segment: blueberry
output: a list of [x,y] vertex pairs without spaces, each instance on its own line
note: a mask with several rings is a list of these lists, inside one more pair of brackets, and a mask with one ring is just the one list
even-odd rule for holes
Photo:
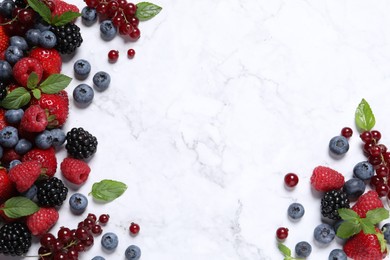
[[374,168],[372,164],[367,161],[363,161],[358,163],[354,166],[353,171],[354,177],[356,177],[364,181],[367,180],[369,180],[373,175],[374,177]]
[[140,259],[141,255],[141,251],[139,247],[135,245],[129,245],[125,251],[125,256],[127,260],[136,260]]
[[0,60],[0,81],[5,81],[11,78],[12,76],[12,67],[9,62],[2,60]]
[[101,244],[103,247],[104,248],[108,250],[114,250],[118,245],[118,237],[115,233],[109,232],[103,235],[101,239]]
[[0,3],[0,14],[7,18],[11,18],[12,16],[13,11],[15,7],[15,3],[11,0],[4,0],[4,1]]
[[73,213],[78,215],[83,213],[87,207],[88,205],[88,200],[86,196],[80,193],[75,193],[70,197],[69,202],[70,208]]
[[96,256],[91,259],[92,260],[105,260],[105,258],[100,256]]
[[82,22],[86,25],[88,26],[91,25],[97,21],[97,13],[95,8],[91,8],[87,6],[82,9],[81,14]]
[[390,245],[390,223],[386,223],[382,226],[381,230],[388,245],[389,243]]
[[331,251],[329,255],[328,260],[347,260],[347,256],[345,252],[341,249],[335,249]]
[[21,163],[21,161],[16,159],[14,160],[13,160],[9,163],[9,167],[8,168],[10,169],[17,165]]
[[29,189],[21,194],[23,196],[31,200],[33,200],[36,195],[38,190],[37,186],[33,184]]
[[0,158],[2,158],[4,153],[4,149],[0,146]]
[[288,208],[288,216],[292,219],[297,220],[295,219],[300,219],[304,214],[305,211],[303,205],[299,203],[292,203]]
[[349,144],[348,139],[343,136],[336,136],[332,138],[329,143],[329,148],[331,152],[337,155],[342,155],[346,153],[349,149]]
[[38,148],[43,149],[47,149],[51,147],[52,146],[53,138],[50,131],[48,130],[46,130],[42,132],[35,137],[35,143]]
[[10,45],[13,46],[20,47],[18,48],[22,50],[23,51],[27,51],[28,49],[28,45],[26,41],[23,37],[19,36],[12,36],[10,39]]
[[50,30],[51,26],[52,25],[47,24],[46,22],[42,20],[43,21],[40,21],[36,23],[35,22],[34,28],[39,29],[41,32]]
[[58,128],[53,128],[55,129],[50,130],[53,139],[52,144],[54,147],[58,147],[65,143],[66,137],[66,135],[64,131]]
[[19,140],[18,135],[18,131],[15,127],[9,126],[5,126],[0,132],[0,145],[4,147],[9,148],[13,147],[17,144]]
[[98,91],[102,91],[106,90],[109,86],[111,80],[110,76],[107,72],[101,71],[100,71],[96,73],[93,78],[93,82],[95,86]]
[[8,123],[13,124],[18,124],[21,120],[24,114],[24,110],[22,109],[10,109],[5,112],[5,119]]
[[15,148],[15,152],[20,155],[23,155],[29,151],[32,147],[32,143],[29,141],[25,139],[20,139],[16,145]]
[[333,225],[333,228],[335,231],[337,235],[337,231],[340,226],[344,221],[345,220],[340,219],[336,221]]
[[94,96],[94,92],[92,88],[89,85],[85,84],[80,84],[74,89],[73,93],[73,97],[76,102],[83,105],[88,104],[93,100]]
[[74,69],[75,75],[78,77],[84,78],[88,76],[91,70],[91,66],[89,62],[88,61],[83,59],[80,59],[75,62],[73,67]]
[[117,33],[117,29],[111,20],[105,20],[100,24],[100,28],[101,36],[104,40],[108,41],[113,39],[116,35]]
[[46,31],[41,32],[41,36],[39,39],[39,45],[43,47],[44,48],[50,49],[54,47],[57,43],[57,38],[55,34],[51,31],[50,30],[46,30]]
[[358,178],[352,178],[350,179],[344,183],[343,189],[344,191],[347,195],[349,199],[356,199],[361,195],[364,193],[366,186],[365,182]]
[[315,240],[319,242],[319,243],[326,244],[330,243],[334,239],[336,234],[334,229],[331,225],[323,223],[321,224],[319,224],[314,230],[314,236]]
[[38,29],[29,29],[26,33],[25,38],[26,36],[27,43],[31,46],[37,46],[39,44],[39,40],[41,36],[41,31]]
[[14,64],[22,58],[23,58],[24,55],[22,50],[19,47],[15,46],[10,46],[6,49],[5,54],[5,58],[10,64]]
[[297,243],[295,247],[295,251],[297,256],[300,257],[308,257],[311,253],[312,249],[311,245],[308,242],[304,241],[300,241],[302,242]]

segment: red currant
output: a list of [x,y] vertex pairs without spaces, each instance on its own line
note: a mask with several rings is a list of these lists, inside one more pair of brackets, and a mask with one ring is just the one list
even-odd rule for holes
[[75,234],[77,238],[77,239],[82,240],[88,239],[87,238],[89,234],[89,232],[87,231],[88,230],[82,227],[80,227],[76,230],[76,234]]
[[137,27],[133,27],[133,31],[128,35],[134,40],[136,40],[140,38],[140,31]]
[[382,159],[381,156],[369,156],[368,160],[371,164],[375,166],[380,164],[382,163]]
[[101,224],[105,224],[109,221],[109,217],[110,218],[108,214],[103,214],[99,216],[99,221]]
[[386,184],[382,183],[377,185],[376,185],[375,189],[379,196],[379,197],[383,197],[388,195],[389,191],[389,187]]
[[119,27],[119,33],[122,35],[127,35],[134,30],[133,29],[133,28],[131,24],[129,23],[122,23]]
[[289,229],[288,231],[288,229],[284,227],[281,227],[277,229],[276,234],[276,235],[279,240],[283,240],[287,238],[288,234]]
[[370,143],[372,140],[372,135],[370,131],[365,131],[361,133],[360,136],[361,140],[365,143]]
[[100,225],[97,224],[93,226],[91,230],[92,233],[98,235],[102,233],[102,229]]
[[371,176],[370,183],[373,187],[376,187],[378,184],[383,183],[384,183],[384,182],[383,178],[376,175],[372,177]]
[[35,13],[32,9],[28,8],[26,9],[24,9],[18,12],[18,21],[23,24],[32,24],[34,20],[35,16],[34,18]]
[[376,170],[376,174],[380,177],[385,178],[383,177],[388,177],[389,173],[389,168],[387,166],[383,165],[379,165],[379,166]]
[[91,8],[95,8],[99,3],[99,1],[97,0],[85,0],[86,5]]
[[45,233],[47,234],[42,235],[40,239],[40,243],[43,247],[53,249],[55,244],[57,240],[55,236],[54,235],[50,233]]
[[381,151],[380,147],[376,146],[372,146],[369,150],[370,155],[376,157],[377,157],[381,155]]
[[51,260],[52,258],[52,253],[50,249],[42,246],[38,249],[39,260]]
[[380,147],[381,151],[382,155],[383,154],[387,151],[387,147],[383,144],[379,144],[376,146]]
[[102,15],[106,14],[107,10],[107,5],[104,3],[99,3],[96,8],[96,11],[100,14],[104,14]]
[[91,219],[94,223],[95,222],[97,221],[97,218],[95,214],[89,213],[87,216],[87,218]]
[[382,154],[383,159],[386,163],[390,163],[390,152],[386,152]]
[[353,130],[349,127],[344,127],[343,129],[342,127],[341,134],[341,135],[345,137],[346,138],[350,138],[352,136],[353,132]]
[[133,49],[129,49],[127,52],[129,58],[133,58],[135,55],[135,50]]
[[128,3],[123,7],[123,11],[125,15],[131,17],[129,16],[134,16],[136,12],[137,6],[132,3]]
[[139,23],[139,19],[135,17],[132,17],[129,19],[128,20],[133,27],[138,27]]
[[108,54],[108,58],[110,62],[116,62],[118,60],[119,56],[119,52],[116,50],[110,50]]
[[132,222],[129,228],[131,234],[135,235],[139,233],[140,229],[140,226],[136,223]]
[[67,258],[67,254],[64,252],[56,252],[54,255],[54,256],[53,260],[66,260]]
[[284,183],[285,181],[286,186],[290,187],[294,187],[298,184],[299,180],[298,176],[294,173],[290,173],[286,174],[284,178]]
[[372,130],[371,133],[373,140],[374,138],[377,143],[381,138],[381,134],[380,132],[376,130]]
[[67,244],[72,238],[72,233],[70,229],[65,227],[61,227],[57,234],[58,238],[62,243]]

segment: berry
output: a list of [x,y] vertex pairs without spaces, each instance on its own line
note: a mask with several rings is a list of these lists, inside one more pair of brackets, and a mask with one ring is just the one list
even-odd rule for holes
[[21,161],[16,159],[14,160],[12,160],[9,164],[9,169],[10,169],[17,165],[21,163]]
[[80,33],[80,29],[76,24],[72,23],[67,23],[67,24],[60,26],[56,27],[56,26],[51,27],[50,30],[56,35],[57,39],[57,44],[55,47],[60,53],[65,54],[71,54],[75,52],[78,47],[80,47],[83,40]]
[[38,189],[36,185],[32,185],[28,190],[20,194],[23,196],[27,198],[32,200],[36,197],[38,190]]
[[30,161],[28,162],[22,162],[22,163],[15,166],[11,169],[9,171],[9,175],[10,179],[16,186],[16,188],[19,192],[23,192],[29,189],[34,183],[37,179],[41,173],[41,168],[40,164],[36,161]]
[[383,197],[388,195],[389,191],[389,187],[385,184],[384,183],[380,183],[375,186],[375,190],[378,194],[379,197]]
[[72,4],[70,4],[64,1],[60,0],[56,0],[55,3],[54,9],[52,12],[52,17],[57,16],[59,16],[66,12],[70,12],[68,11],[79,13],[79,10],[77,6]]
[[376,143],[380,141],[379,140],[381,139],[381,134],[380,132],[376,130],[372,130],[371,133],[372,137],[375,141]]
[[5,255],[18,256],[23,255],[27,253],[31,245],[32,237],[31,233],[28,229],[25,224],[17,222],[5,224],[0,228],[0,253]]
[[41,31],[38,29],[36,29],[32,28],[34,29],[29,29],[26,33],[25,38],[26,36],[26,40],[30,46],[37,46],[39,44],[39,40],[41,37]]
[[59,147],[63,144],[64,144],[66,139],[66,135],[64,131],[63,130],[58,128],[53,128],[55,129],[50,130],[53,140],[52,144],[54,148],[55,147]]
[[140,30],[136,27],[134,27],[133,30],[129,35],[131,39],[136,40],[140,38]]
[[18,62],[19,60],[23,58],[24,54],[22,50],[19,47],[15,46],[9,46],[5,51],[5,58],[10,64],[14,64]]
[[352,178],[345,182],[345,183],[343,187],[343,191],[346,193],[348,198],[352,200],[356,199],[362,195],[364,193],[366,186],[365,182],[358,178]]
[[127,260],[136,260],[140,259],[141,255],[141,251],[139,247],[135,245],[129,245],[125,251],[125,256]]
[[7,122],[8,123],[12,124],[16,124],[20,123],[22,116],[23,118],[24,110],[22,109],[10,109],[5,112],[5,119]]
[[336,234],[334,228],[328,224],[324,223],[320,224],[314,229],[314,237],[316,241],[322,244],[329,244],[335,238]]
[[343,129],[342,127],[341,134],[341,135],[345,137],[346,138],[350,138],[353,134],[353,130],[349,127],[344,127]]
[[277,229],[276,234],[277,239],[282,240],[286,239],[288,235],[288,231],[289,231],[288,229],[284,227],[281,227]]
[[383,207],[383,204],[379,197],[377,192],[373,191],[370,190],[359,197],[359,198],[355,204],[352,208],[354,211],[358,213],[358,215],[362,218],[366,217],[366,213],[370,210]]
[[48,30],[47,31],[43,31],[40,35],[39,41],[39,45],[44,48],[49,49],[53,48],[56,46],[57,42],[57,38],[55,34],[52,31]]
[[390,244],[390,223],[386,223],[382,226],[381,231],[383,233],[384,237],[385,241],[386,239],[387,244]]
[[329,143],[329,148],[332,153],[336,155],[342,155],[346,153],[349,149],[349,143],[347,138],[343,136],[336,136],[332,138]]
[[287,213],[288,211],[288,215],[291,219],[295,220],[299,219],[304,215],[305,211],[303,205],[299,203],[292,203],[288,208]]
[[116,50],[110,50],[108,54],[108,58],[110,62],[116,62],[118,60],[119,56],[119,52]]
[[310,181],[313,188],[318,191],[324,191],[324,192],[336,189],[340,189],[343,187],[344,183],[344,176],[338,172],[328,167],[322,166],[317,166],[313,171]]
[[23,155],[28,152],[32,148],[33,144],[29,141],[25,139],[19,139],[18,143],[16,144],[14,149],[16,153],[20,154],[18,155]]
[[133,58],[135,55],[135,50],[133,49],[129,49],[127,52],[129,58]]
[[48,130],[44,130],[44,131],[38,134],[35,138],[35,144],[38,148],[43,149],[47,149],[51,147],[53,139],[50,131]]
[[311,253],[312,249],[311,245],[307,242],[306,241],[302,241],[298,243],[297,243],[295,247],[295,252],[298,257],[302,257],[304,258],[308,257]]
[[118,245],[118,237],[115,233],[109,232],[103,235],[101,239],[101,245],[102,245],[104,249],[109,250],[114,250]]
[[66,149],[71,156],[77,159],[86,159],[92,156],[96,151],[98,142],[96,138],[87,131],[80,127],[78,128],[73,128],[67,133],[66,140],[67,142],[65,146]]
[[12,36],[10,39],[10,44],[11,46],[15,46],[19,48],[19,49],[23,51],[27,51],[29,47],[26,41],[23,37],[19,36]]
[[[5,33],[4,28],[4,26],[0,26],[0,52],[2,52],[6,50],[9,46],[9,36]],[[0,6],[1,8],[1,4]]]
[[5,168],[0,168],[0,203],[5,201],[10,198],[13,194],[14,189],[13,185]]
[[45,175],[49,177],[53,177],[56,172],[57,168],[57,161],[54,148],[45,149],[33,148],[33,149],[29,151],[25,154],[23,155],[22,160],[23,162],[30,161],[38,161],[41,165],[41,166],[44,170]]
[[11,0],[4,0],[0,5],[0,14],[4,16],[5,17],[10,18],[12,15],[13,11],[15,8],[15,3]]
[[87,6],[82,9],[81,14],[82,21],[85,25],[89,26],[91,25],[97,21],[97,13],[95,8],[92,8]]
[[77,77],[84,78],[88,76],[91,70],[91,66],[89,62],[88,61],[83,59],[80,59],[75,62],[73,67],[74,69],[75,74]]
[[46,49],[39,47],[32,49],[29,55],[29,57],[35,58],[37,60],[41,63],[43,70],[43,74],[42,78],[45,79],[52,74],[57,74],[61,72],[62,63],[62,59],[58,51],[54,49]]
[[27,57],[21,59],[14,65],[13,69],[13,73],[14,77],[18,83],[25,87],[27,86],[28,79],[31,73],[34,72],[38,77],[38,81],[40,81],[42,77],[43,71],[42,65],[41,65],[39,61],[33,58]]
[[349,199],[347,198],[347,194],[340,190],[333,190],[326,192],[321,200],[321,214],[325,217],[329,218],[330,219],[336,220],[340,219],[339,212],[338,214],[338,209],[343,208],[348,208],[350,207],[349,203]]
[[100,71],[96,73],[93,78],[93,82],[95,87],[98,91],[102,91],[106,90],[109,86],[111,80],[110,76],[107,72],[101,71]]
[[52,226],[54,226],[58,220],[59,216],[59,214],[55,208],[51,207],[52,208],[41,208],[36,212],[26,217],[26,223],[29,229],[33,235],[38,236],[45,234],[46,232],[50,230]]
[[367,180],[369,180],[373,175],[374,177],[374,168],[372,164],[367,161],[363,161],[358,163],[354,166],[353,171],[354,176],[364,181]]
[[66,199],[68,192],[68,188],[66,187],[65,186],[61,180],[55,177],[52,177],[41,181],[37,183],[37,189],[38,187],[37,196],[39,206],[48,207],[61,206]]
[[285,181],[286,186],[291,187],[295,187],[298,183],[299,179],[297,175],[293,173],[290,173],[286,174],[284,178],[284,183]]
[[328,260],[347,260],[347,256],[343,250],[341,249],[334,249],[330,252]]
[[91,259],[92,260],[105,260],[105,258],[100,256],[96,256]]
[[91,170],[87,163],[79,159],[71,158],[65,158],[60,165],[61,171],[64,177],[70,182],[74,184],[80,185],[84,183],[88,178],[89,174]]
[[15,127],[9,126],[7,126],[0,130],[0,145],[3,147],[7,148],[11,148],[15,146],[18,143],[19,139],[18,135],[18,131]]
[[105,41],[109,41],[111,40],[115,37],[117,33],[117,29],[111,20],[104,20],[100,25],[100,30],[102,39],[107,40]]
[[84,105],[91,103],[94,97],[94,92],[92,88],[89,85],[85,84],[80,84],[74,89],[73,93],[73,97],[75,101],[79,104]]
[[1,81],[5,81],[11,78],[12,76],[12,67],[9,63],[9,62],[2,60],[0,60],[0,79]]
[[99,216],[99,222],[103,224],[106,224],[109,220],[109,215],[105,214],[103,214]]
[[79,215],[83,213],[87,207],[88,205],[88,201],[87,197],[80,193],[75,193],[70,197],[69,202],[70,208],[73,213]]
[[134,235],[138,234],[140,230],[140,226],[136,223],[132,222],[130,225],[129,230],[132,235]]
[[365,131],[361,133],[360,136],[361,140],[365,143],[371,143],[372,141],[372,135],[370,131]]

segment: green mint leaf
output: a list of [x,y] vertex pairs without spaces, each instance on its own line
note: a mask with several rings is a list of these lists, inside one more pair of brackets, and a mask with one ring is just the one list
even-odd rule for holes
[[376,208],[378,209],[369,210],[366,214],[366,219],[373,225],[375,225],[379,223],[384,220],[389,218],[389,211],[384,208]]
[[145,21],[150,19],[157,15],[162,9],[163,8],[152,3],[146,2],[141,2],[136,4],[137,8],[135,16],[141,21]]
[[117,198],[123,194],[127,188],[127,185],[121,182],[112,180],[103,180],[101,181],[93,184],[91,193],[94,198],[100,200],[108,202],[113,200]]
[[337,230],[337,236],[344,239],[348,238],[358,233],[362,230],[360,223],[353,221],[343,221],[342,223]]
[[360,224],[362,229],[365,234],[374,234],[376,233],[375,226],[371,223],[369,219],[365,218],[361,218],[363,219],[360,219]]
[[359,216],[354,210],[346,208],[341,208],[337,210],[339,214],[342,219],[347,221],[349,220],[354,221],[359,219],[360,218]]
[[363,98],[359,105],[358,106],[355,113],[355,122],[357,126],[361,132],[370,130],[374,127],[375,123],[375,118],[368,102]]
[[39,79],[37,74],[35,72],[31,72],[29,76],[27,82],[27,86],[29,89],[33,89],[36,88],[38,83],[39,83]]
[[278,243],[278,247],[279,251],[283,254],[283,256],[287,257],[291,257],[291,250],[286,246],[282,243]]
[[32,93],[35,99],[40,99],[41,97],[41,93],[40,89],[35,88],[37,89],[32,89]]
[[22,107],[23,106],[28,104],[31,99],[31,95],[28,91],[28,90],[23,87],[18,87],[8,94],[5,98],[1,103],[2,107],[6,108],[7,109],[17,109]]
[[383,234],[379,232],[377,232],[376,235],[380,244],[381,250],[381,252],[385,252],[385,251],[387,248],[387,243],[385,239]]
[[73,21],[73,20],[81,16],[81,14],[77,12],[68,11],[59,16],[55,16],[52,22],[53,25],[57,26],[61,26]]
[[51,74],[45,81],[41,83],[39,88],[40,88],[43,93],[50,94],[54,94],[64,89],[68,86],[72,79],[72,78],[62,74]]
[[28,5],[42,17],[44,21],[50,24],[51,22],[51,12],[49,8],[42,2],[39,0],[28,0]]
[[25,197],[19,196],[17,197],[13,197],[9,199],[5,202],[4,206],[2,209],[7,216],[7,217],[12,218],[17,218],[30,215],[34,213],[39,210],[39,206],[29,199]]

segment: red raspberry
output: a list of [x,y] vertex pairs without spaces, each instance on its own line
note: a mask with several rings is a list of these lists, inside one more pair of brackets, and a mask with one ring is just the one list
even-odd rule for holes
[[37,161],[42,164],[41,165],[43,173],[50,177],[53,177],[56,172],[57,168],[57,161],[55,153],[55,149],[52,147],[49,148],[44,150],[42,149],[34,148],[26,153],[22,158],[22,162],[29,161]]
[[20,125],[22,129],[28,132],[40,132],[45,130],[48,123],[47,116],[45,110],[43,109],[38,105],[32,105],[26,109],[22,118],[21,121]]
[[39,210],[31,215],[27,216],[26,221],[27,226],[33,235],[39,236],[45,234],[48,230],[49,232],[50,228],[54,226],[58,220],[59,216],[59,214],[55,208],[40,208]]
[[28,162],[21,162],[23,163],[17,165],[10,169],[9,174],[10,180],[15,183],[16,187],[16,188],[19,192],[23,192],[29,189],[34,183],[40,175],[41,173],[41,167],[39,162],[37,161],[30,161]]
[[371,190],[360,196],[355,204],[352,208],[361,218],[365,218],[368,211],[373,209],[380,208],[384,207],[384,206],[377,192],[372,190]]
[[72,183],[79,185],[85,182],[87,179],[91,170],[87,163],[81,160],[72,158],[65,158],[62,162],[60,166],[63,175],[66,179]]
[[0,26],[0,52],[2,52],[6,50],[8,48],[9,44],[9,36],[5,33],[4,28],[3,26]]
[[343,187],[345,181],[344,176],[340,173],[328,167],[322,166],[317,166],[313,171],[313,173],[310,180],[312,186],[315,190],[320,191],[326,192],[331,190],[340,189]]
[[39,82],[42,78],[43,72],[43,68],[41,64],[38,60],[33,58],[26,57],[21,59],[14,65],[13,70],[13,75],[17,82],[26,88],[27,84],[28,78],[32,72],[36,73],[38,77]]
[[12,148],[5,148],[3,152],[3,156],[1,158],[1,163],[6,165],[10,163],[11,161],[16,160],[20,160],[21,158],[21,156],[15,152],[16,151]]
[[55,15],[59,16],[68,11],[76,12],[78,13],[80,12],[77,6],[73,5],[61,0],[57,0],[59,1],[55,1],[54,10],[52,13],[53,18]]
[[11,181],[7,172],[6,168],[0,168],[0,202],[3,202],[10,198],[13,195],[14,189],[13,183]]

